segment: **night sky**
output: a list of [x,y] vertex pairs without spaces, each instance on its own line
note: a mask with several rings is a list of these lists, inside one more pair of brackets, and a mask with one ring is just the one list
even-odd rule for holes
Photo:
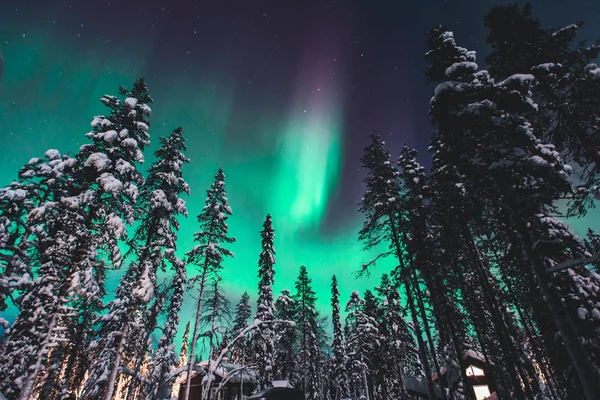
[[[330,276],[337,273],[344,303],[352,290],[372,287],[389,265],[381,264],[370,278],[354,279],[353,272],[371,256],[363,252],[356,238],[363,220],[356,207],[364,190],[359,160],[371,129],[383,135],[395,158],[405,143],[417,148],[424,157],[432,129],[426,112],[433,88],[424,83],[426,32],[431,25],[443,23],[455,32],[459,44],[478,51],[480,64],[486,52],[483,17],[492,5],[505,3],[487,0],[303,1],[187,1],[1,0],[0,5],[0,49],[5,63],[0,85],[0,184],[4,185],[16,178],[18,169],[31,158],[41,156],[49,147],[73,153],[84,143],[92,116],[106,112],[99,99],[104,93],[115,94],[119,85],[128,86],[138,77],[145,77],[154,100],[151,130],[153,141],[145,160],[149,166],[159,137],[179,126],[184,128],[190,161],[183,173],[193,192],[187,200],[190,218],[182,222],[179,245],[181,254],[192,247],[192,233],[197,229],[195,217],[203,206],[205,192],[219,167],[226,171],[228,196],[234,215],[230,220],[230,232],[238,241],[230,247],[237,257],[226,262],[223,276],[234,303],[245,289],[255,301],[261,225],[267,212],[273,214],[277,254],[275,292],[292,287],[300,266],[306,264],[318,295],[320,310],[329,315]],[[533,2],[535,15],[546,25],[559,27],[583,20],[582,38],[600,38],[600,0],[541,0]],[[187,302],[182,313],[182,325],[192,316],[192,303]],[[572,225],[581,233],[590,220]],[[111,279],[111,288],[117,282],[118,272]]]

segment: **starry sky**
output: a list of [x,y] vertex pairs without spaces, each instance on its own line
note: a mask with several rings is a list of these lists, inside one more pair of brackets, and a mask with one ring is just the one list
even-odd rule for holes
[[[318,308],[329,315],[330,277],[337,274],[344,303],[354,289],[372,288],[389,265],[382,262],[369,278],[355,279],[353,272],[372,255],[362,252],[356,237],[363,221],[356,208],[364,190],[359,160],[371,130],[375,130],[385,138],[395,158],[405,142],[424,153],[432,131],[426,111],[433,88],[426,85],[423,73],[425,69],[426,33],[430,26],[441,23],[453,30],[461,45],[477,50],[481,64],[486,51],[483,17],[492,5],[505,3],[491,0],[380,0],[375,1],[339,0],[147,1],[3,0],[0,6],[0,51],[5,64],[0,83],[0,185],[9,183],[23,164],[51,148],[74,153],[84,142],[92,116],[106,112],[98,100],[104,93],[115,94],[120,85],[129,86],[138,77],[145,77],[155,101],[150,132],[154,139],[145,161],[150,165],[158,136],[168,135],[177,126],[183,127],[191,162],[183,172],[193,191],[187,200],[190,218],[182,221],[179,245],[181,254],[191,248],[196,216],[203,206],[205,192],[219,167],[226,172],[228,196],[234,215],[230,220],[230,232],[238,241],[230,247],[237,257],[226,262],[222,277],[234,303],[245,289],[256,299],[259,230],[267,212],[273,214],[277,254],[275,292],[292,287],[301,264],[306,265],[319,297]],[[600,38],[600,2],[593,0],[532,0],[535,15],[546,25],[561,26],[583,20],[582,38]],[[182,314],[182,325],[192,316],[192,302],[186,302]],[[589,221],[573,221],[574,228],[583,232]],[[108,287],[115,287],[119,274],[114,272]]]

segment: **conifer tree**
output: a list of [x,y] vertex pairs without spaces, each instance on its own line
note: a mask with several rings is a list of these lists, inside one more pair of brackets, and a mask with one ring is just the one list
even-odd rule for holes
[[[242,331],[248,327],[248,322],[251,316],[251,307],[249,303],[250,298],[247,292],[244,292],[235,308],[235,315],[231,331],[232,333],[232,338],[238,336]],[[251,353],[248,341],[246,337],[240,339],[231,345],[231,350],[230,358],[233,363],[244,365],[251,363]]]
[[173,251],[165,251],[165,256],[170,262],[175,273],[170,283],[171,292],[168,312],[163,331],[153,358],[153,368],[151,374],[152,380],[150,394],[159,399],[169,398],[172,384],[169,380],[169,374],[174,367],[185,365],[187,358],[187,350],[189,339],[190,322],[187,323],[186,328],[182,342],[182,346],[179,363],[177,363],[175,351],[175,338],[180,318],[179,313],[182,307],[185,289],[186,277],[185,263],[178,258]]
[[188,321],[185,328],[183,338],[182,336],[182,341],[180,353],[178,361],[178,367],[182,367],[186,365],[187,365],[188,361],[189,347],[190,331],[190,321]]
[[[148,105],[152,100],[148,94],[145,82],[141,79],[135,82],[131,91],[120,87],[120,94],[127,98],[123,101],[113,96],[104,96],[101,100],[111,111],[109,117],[99,116],[92,121],[93,131],[85,135],[94,141],[82,146],[75,158],[73,170],[63,188],[67,193],[30,211],[28,217],[38,232],[43,233],[45,243],[38,247],[40,265],[47,265],[40,272],[39,284],[32,286],[22,306],[26,306],[28,313],[34,313],[42,324],[36,326],[31,317],[24,314],[19,316],[13,325],[9,338],[3,343],[2,360],[4,383],[0,385],[5,392],[19,393],[18,398],[28,399],[38,374],[44,367],[43,360],[53,342],[60,341],[67,327],[59,326],[60,322],[69,320],[59,317],[78,313],[82,310],[74,311],[68,303],[74,304],[75,297],[100,299],[103,295],[104,276],[107,263],[112,263],[114,267],[120,267],[121,257],[117,242],[126,234],[123,220],[133,223],[134,206],[141,180],[135,165],[143,160],[142,150],[148,143],[148,118],[151,112]],[[18,344],[12,338],[29,343]]]
[[190,381],[194,360],[202,311],[204,293],[207,279],[215,275],[222,269],[222,263],[225,257],[232,257],[233,253],[222,245],[233,243],[235,239],[228,236],[228,226],[226,222],[232,212],[228,204],[225,188],[225,175],[221,168],[217,173],[211,187],[207,192],[205,206],[197,218],[201,230],[194,234],[194,239],[198,244],[188,254],[188,263],[197,267],[199,275],[191,279],[192,283],[198,284],[198,295],[197,306],[190,350],[189,360],[186,378],[186,385],[184,391],[184,400],[189,400]]
[[589,193],[598,196],[600,157],[598,134],[598,114],[600,110],[600,71],[596,63],[600,52],[600,40],[590,46],[585,42],[574,43],[582,23],[572,24],[560,29],[542,28],[539,20],[533,18],[531,5],[511,5],[493,7],[483,21],[490,30],[487,39],[493,50],[486,58],[491,76],[498,80],[505,79],[514,74],[532,74],[536,79],[531,88],[533,99],[540,105],[532,122],[539,137],[555,145],[567,162],[575,161],[580,168],[579,173],[582,183],[578,189],[572,212],[579,214],[586,212],[586,206],[591,206],[590,199],[583,196]]
[[209,342],[209,347],[208,356],[209,360],[215,359],[219,354],[217,350],[225,340],[228,330],[228,326],[231,319],[231,313],[229,301],[223,291],[221,284],[222,278],[216,275],[211,278],[210,286],[209,284],[205,295],[206,299],[203,306],[203,315],[201,321],[207,330],[200,335],[208,338]]
[[321,395],[318,391],[317,383],[318,379],[316,366],[313,362],[315,356],[319,356],[320,350],[317,340],[317,329],[318,327],[317,314],[315,307],[316,299],[316,294],[312,288],[312,283],[305,266],[301,266],[298,278],[295,284],[296,290],[294,301],[296,304],[296,328],[298,336],[298,369],[303,372],[303,378],[299,385],[305,393],[308,400],[321,400]]
[[[496,84],[486,71],[479,71],[473,60],[457,62],[444,54],[460,54],[465,52],[456,45],[451,33],[437,26],[430,34],[428,57],[435,67],[429,70],[445,71],[445,75],[437,78],[430,74],[431,78],[440,82],[432,99],[430,112],[438,129],[437,134],[443,138],[445,156],[465,177],[480,198],[487,200],[491,211],[498,220],[503,220],[517,236],[523,255],[524,263],[534,278],[535,286],[542,294],[556,328],[560,333],[566,349],[580,382],[583,395],[591,400],[600,389],[594,368],[580,341],[579,335],[548,273],[552,270],[544,261],[541,249],[534,246],[542,234],[534,228],[540,218],[552,210],[553,202],[571,191],[567,178],[570,168],[564,165],[554,147],[537,139],[527,115],[535,112],[536,106],[530,96],[533,75],[513,75]],[[461,145],[456,147],[456,135],[460,135]]]
[[348,365],[349,373],[353,388],[355,397],[359,398],[364,396],[367,400],[370,398],[371,389],[368,383],[368,377],[375,366],[371,362],[372,357],[379,345],[379,333],[377,327],[377,321],[371,316],[366,313],[364,308],[365,302],[359,295],[358,291],[354,291],[351,295],[346,307],[348,314],[346,318],[346,339],[348,351]]
[[342,328],[340,314],[339,293],[336,275],[333,275],[332,279],[331,288],[332,321],[333,327],[332,357],[332,375],[333,399],[338,400],[349,397],[348,378],[346,368],[347,361],[345,345]]
[[387,274],[383,274],[380,283],[376,290],[381,299],[382,317],[381,328],[380,353],[383,359],[380,368],[388,398],[406,399],[407,395],[403,376],[418,376],[422,368],[419,362],[418,353],[409,327],[404,319],[405,311],[402,306],[397,283],[391,280]]
[[[388,245],[389,250],[382,252],[374,259],[363,265],[362,272],[367,271],[378,259],[392,255],[398,259],[399,264],[398,279],[404,286],[416,336],[423,370],[425,376],[432,376],[427,356],[428,351],[422,335],[423,331],[417,314],[414,290],[419,287],[414,281],[414,275],[406,257],[403,234],[406,234],[406,215],[401,213],[400,184],[398,178],[398,171],[391,161],[390,154],[381,138],[374,133],[370,135],[371,142],[365,149],[365,153],[361,161],[368,174],[364,181],[368,187],[361,201],[359,210],[364,214],[365,220],[363,227],[359,233],[359,239],[364,245],[364,249],[380,248],[381,245]],[[428,393],[430,400],[434,400],[433,383],[428,379]]]
[[[275,369],[274,374],[276,379],[283,380],[287,380],[291,385],[295,384],[298,377],[298,372],[296,366],[296,354],[295,347],[297,340],[297,336],[296,327],[289,324],[280,324],[276,333],[275,342]],[[277,320],[290,321],[296,321],[296,305],[294,299],[290,294],[289,290],[285,289],[280,294],[275,304],[276,316]]]
[[[274,282],[274,276],[275,272],[273,267],[275,263],[274,234],[271,215],[267,215],[261,234],[261,246],[262,250],[260,254],[258,275],[259,279],[258,288],[259,297],[257,303],[257,310],[255,316],[255,320],[269,322],[274,320],[275,312],[272,286]],[[271,386],[273,379],[273,371],[275,332],[270,324],[265,324],[259,329],[253,331],[251,343],[253,358],[257,366],[257,372],[258,388],[263,389]]]
[[[119,368],[126,351],[132,359],[136,359],[138,353],[146,351],[146,344],[143,340],[136,344],[134,340],[130,343],[129,338],[146,338],[146,331],[153,331],[154,327],[143,324],[145,329],[136,332],[140,326],[134,317],[138,315],[144,318],[148,305],[155,297],[155,291],[157,286],[156,277],[158,270],[165,270],[165,251],[172,252],[176,250],[177,232],[179,226],[178,215],[187,215],[186,203],[179,197],[183,193],[189,193],[189,187],[183,179],[181,168],[189,161],[183,154],[186,148],[181,128],[177,128],[168,138],[161,138],[161,147],[156,152],[157,161],[149,168],[149,174],[139,197],[139,218],[140,224],[133,237],[132,248],[136,250],[137,261],[130,264],[117,292],[115,301],[109,304],[109,313],[101,318],[100,336],[97,343],[100,350],[92,365],[85,392],[88,396],[93,397],[104,391],[103,398],[111,399]],[[178,285],[182,285],[180,265],[179,275],[175,278]],[[103,376],[106,370],[110,371],[108,381],[104,382]],[[176,295],[175,302],[181,304],[181,294]],[[168,328],[173,329],[173,320]],[[172,336],[175,332],[167,332]],[[168,258],[173,259],[172,253]]]

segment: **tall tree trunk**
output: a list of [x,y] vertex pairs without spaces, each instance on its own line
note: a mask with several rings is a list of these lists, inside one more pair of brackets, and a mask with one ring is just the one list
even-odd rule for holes
[[18,400],[28,400],[32,395],[32,390],[36,379],[39,372],[41,368],[42,360],[45,355],[51,340],[52,332],[55,326],[56,322],[56,311],[48,324],[48,331],[45,339],[42,345],[38,351],[35,363],[27,375],[24,383],[19,395]]
[[425,307],[423,300],[422,294],[419,286],[418,277],[415,270],[411,268],[412,274],[412,278],[416,289],[416,293],[417,301],[419,306],[421,317],[423,321],[424,327],[432,358],[436,372],[441,392],[442,400],[446,400],[446,394],[441,384],[441,370],[436,355],[435,348],[426,314]]
[[183,400],[189,400],[189,396],[191,381],[191,375],[194,363],[195,350],[197,343],[198,335],[198,331],[200,322],[202,307],[204,291],[208,266],[205,264],[202,276],[199,295],[197,306],[196,317],[192,337],[192,341],[190,349],[190,354],[188,360],[188,366],[186,376],[186,381]]
[[[412,317],[415,334],[417,337],[417,342],[419,349],[419,353],[425,376],[427,382],[428,394],[430,400],[435,400],[435,395],[431,378],[431,372],[427,358],[427,349],[423,339],[415,308],[411,288],[409,276],[405,276],[405,288],[407,296],[407,300]],[[394,222],[393,215],[388,215],[389,221],[391,227],[393,240],[392,244],[394,247],[401,271],[401,275],[408,272],[405,265],[400,244],[400,240],[397,229]]]
[[522,390],[521,383],[513,367],[518,367],[519,363],[518,357],[514,353],[514,347],[510,336],[499,310],[500,306],[494,297],[492,296],[493,290],[489,282],[485,267],[483,264],[480,252],[468,227],[464,227],[470,245],[477,273],[484,289],[484,296],[492,317],[494,325],[498,334],[498,338],[506,364],[506,370],[509,375],[515,396],[518,400],[525,400],[525,395]]
[[121,333],[114,358],[113,363],[109,377],[106,390],[105,391],[104,400],[111,400],[113,396],[116,379],[120,365],[122,354],[126,339],[128,337],[129,329],[129,318],[125,318],[126,321],[122,329]]

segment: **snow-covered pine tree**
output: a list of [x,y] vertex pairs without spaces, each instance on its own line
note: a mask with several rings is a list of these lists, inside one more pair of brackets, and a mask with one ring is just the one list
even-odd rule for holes
[[301,266],[299,274],[295,284],[296,292],[294,296],[294,301],[296,305],[296,329],[298,337],[298,369],[302,375],[299,378],[299,385],[305,393],[307,400],[320,400],[322,395],[318,390],[317,384],[318,380],[317,371],[313,357],[318,354],[317,331],[318,324],[315,306],[316,300],[316,294],[312,288],[312,283],[305,266]]
[[222,278],[216,274],[211,277],[211,281],[207,288],[205,295],[206,299],[203,306],[203,315],[201,319],[202,324],[206,330],[200,336],[208,338],[208,360],[214,360],[218,355],[217,350],[225,340],[228,332],[228,328],[231,318],[230,304],[222,288],[221,284]]
[[151,374],[150,394],[155,399],[168,399],[174,382],[169,381],[171,371],[177,366],[181,367],[187,363],[187,349],[189,341],[190,322],[187,323],[185,332],[182,341],[182,346],[179,361],[178,363],[175,352],[175,338],[180,318],[179,315],[183,302],[186,280],[186,274],[185,263],[176,256],[172,250],[166,250],[164,254],[169,261],[175,273],[170,283],[171,290],[169,307],[166,320],[163,329],[163,334],[160,339],[155,353],[153,359],[153,366]]
[[[250,298],[247,292],[244,292],[241,297],[235,308],[235,315],[231,331],[232,333],[232,337],[236,337],[241,332],[248,327],[248,322],[251,316]],[[246,365],[251,363],[251,352],[249,346],[248,340],[245,336],[232,344],[230,350],[230,362],[242,365]]]
[[179,356],[177,366],[180,368],[188,364],[188,359],[189,351],[190,329],[190,321],[188,321],[182,338],[182,342]]
[[[293,385],[297,382],[298,376],[298,372],[296,366],[297,357],[296,356],[295,346],[297,342],[297,336],[296,327],[289,324],[280,324],[277,328],[275,340],[275,361],[274,378],[280,380],[286,380]],[[276,319],[287,321],[296,321],[296,307],[295,302],[288,289],[284,289],[277,298],[275,305],[276,315]]]
[[[272,224],[272,219],[270,215],[267,215],[261,233],[261,251],[259,259],[258,284],[258,293],[257,310],[255,316],[255,320],[269,322],[274,320],[275,311],[272,287],[274,280],[275,249],[273,241],[275,236]],[[273,365],[275,349],[274,350],[275,333],[271,325],[267,324],[258,329],[254,330],[251,339],[251,344],[252,358],[256,366],[258,385],[259,389],[264,389],[272,385],[273,377]]]
[[493,50],[486,58],[491,76],[497,80],[505,79],[511,75],[519,73],[531,73],[536,79],[531,88],[533,98],[540,106],[532,122],[535,130],[541,138],[556,145],[562,156],[569,162],[574,161],[581,168],[579,173],[582,184],[579,188],[572,212],[576,214],[583,214],[591,203],[588,193],[598,196],[600,157],[598,131],[600,108],[600,70],[597,65],[600,52],[600,41],[590,45],[585,42],[573,43],[583,23],[572,24],[561,29],[541,28],[540,21],[532,17],[532,8],[529,4],[522,6],[512,4],[493,8],[485,18],[485,26],[490,29],[487,40]]
[[390,279],[387,274],[383,274],[380,283],[376,290],[381,299],[382,319],[380,324],[381,328],[381,336],[380,343],[382,362],[380,368],[384,381],[388,398],[393,399],[406,399],[407,395],[403,376],[419,376],[422,372],[422,367],[419,362],[418,351],[415,345],[411,330],[404,319],[406,312],[402,306],[397,283]]
[[349,396],[348,377],[346,369],[347,361],[345,344],[342,327],[340,313],[339,293],[337,279],[334,274],[332,278],[331,289],[332,323],[333,325],[333,341],[331,346],[332,352],[331,381],[332,389],[332,400],[338,400],[344,399]]
[[225,175],[220,168],[209,190],[208,189],[204,208],[197,218],[201,231],[194,233],[194,241],[198,243],[188,254],[188,263],[197,267],[199,275],[189,280],[194,284],[198,284],[198,296],[195,319],[190,350],[189,361],[186,377],[186,385],[184,391],[184,400],[188,400],[191,381],[190,379],[195,358],[199,327],[201,318],[204,294],[207,279],[215,275],[222,269],[222,263],[225,257],[233,257],[233,253],[222,245],[234,243],[235,239],[228,236],[228,226],[226,221],[232,214],[231,208],[229,207],[225,189]]
[[[182,166],[189,161],[182,153],[186,150],[182,129],[178,127],[166,138],[161,138],[161,147],[155,152],[156,160],[149,169],[149,174],[138,199],[138,216],[139,225],[130,243],[136,254],[137,260],[131,263],[117,291],[115,300],[108,305],[110,312],[100,318],[101,323],[97,345],[100,350],[92,365],[84,393],[91,398],[101,395],[105,399],[111,399],[120,365],[127,351],[129,358],[138,359],[147,350],[144,340],[140,341],[136,347],[129,337],[140,338],[147,337],[146,332],[153,331],[154,327],[136,323],[136,316],[142,318],[146,315],[149,305],[155,297],[157,270],[165,270],[165,252],[176,250],[177,231],[179,227],[178,216],[187,214],[186,203],[180,196],[185,193],[189,193],[189,188],[182,175]],[[103,379],[106,370],[110,371],[108,380]],[[178,284],[184,284],[177,277]]]
[[[15,292],[21,291],[27,288],[33,275],[32,267],[36,267],[36,245],[38,238],[36,233],[29,225],[27,218],[30,211],[48,202],[53,202],[65,195],[71,173],[75,164],[75,159],[67,155],[61,155],[56,149],[49,149],[44,156],[45,160],[38,158],[32,158],[19,172],[18,179],[0,190],[0,258],[0,312],[7,308],[6,300],[8,296],[16,298]],[[0,319],[2,325],[8,324]]]
[[[370,134],[371,142],[366,148],[362,160],[362,167],[368,171],[364,181],[367,187],[366,191],[361,201],[359,210],[363,213],[365,220],[363,227],[359,233],[359,240],[364,243],[364,249],[378,248],[382,244],[389,244],[389,250],[379,254],[376,258],[369,262],[364,264],[362,270],[367,271],[378,259],[392,255],[398,259],[399,265],[398,277],[406,292],[408,305],[411,313],[413,325],[417,339],[420,357],[425,376],[431,376],[431,372],[428,359],[428,351],[422,335],[423,331],[416,310],[414,289],[419,285],[413,285],[413,278],[412,269],[406,256],[403,233],[406,233],[406,215],[402,214],[400,191],[399,174],[397,168],[393,165],[389,151],[385,148],[385,144],[377,134]],[[432,381],[428,379],[428,393],[430,400],[435,398]]]
[[[118,242],[126,233],[123,219],[132,224],[134,205],[141,180],[135,165],[143,160],[142,150],[148,142],[148,118],[151,111],[147,104],[152,101],[144,81],[141,79],[135,82],[131,91],[120,87],[120,94],[127,98],[122,101],[113,96],[104,96],[101,100],[112,111],[108,117],[98,116],[92,122],[93,131],[86,135],[94,142],[81,146],[68,180],[69,184],[62,188],[69,193],[30,210],[28,217],[35,230],[43,235],[45,243],[38,246],[40,258],[47,267],[41,275],[48,274],[47,279],[38,279],[39,287],[32,286],[26,303],[27,313],[34,313],[42,324],[36,327],[32,326],[31,316],[21,315],[16,319],[10,334],[3,346],[2,356],[6,358],[2,363],[4,384],[0,385],[5,392],[18,393],[18,398],[24,399],[29,397],[37,376],[44,366],[44,359],[49,345],[60,340],[67,327],[59,325],[62,315],[72,316],[83,311],[72,308],[77,297],[100,299],[103,295],[103,285],[107,261],[119,268],[121,259]],[[13,338],[27,341],[28,336],[32,339],[27,346],[15,345]],[[56,151],[52,158],[60,158]],[[22,367],[28,369],[28,373],[23,373]],[[16,362],[20,367],[12,368]],[[22,325],[23,319],[30,320]]]
[[[554,147],[537,139],[527,116],[533,114],[537,107],[531,97],[530,87],[534,79],[533,75],[513,75],[498,83],[494,82],[486,71],[479,71],[473,56],[468,60],[458,62],[447,55],[467,52],[457,46],[451,33],[440,27],[435,27],[430,33],[428,57],[435,67],[429,70],[444,71],[442,76],[429,76],[440,83],[431,102],[430,112],[437,127],[437,134],[443,137],[445,155],[470,184],[480,198],[487,200],[491,211],[500,219],[508,220],[508,224],[517,234],[523,253],[523,267],[529,268],[553,318],[553,322],[563,341],[581,386],[583,395],[591,400],[600,390],[600,380],[582,345],[577,331],[557,291],[540,251],[534,246],[540,238],[540,232],[533,229],[537,221],[551,210],[554,202],[570,192],[570,186],[567,178],[570,168],[564,165]],[[460,136],[460,146],[455,142]]]
[[365,312],[364,307],[365,303],[357,291],[353,291],[346,305],[347,314],[345,327],[348,361],[348,367],[349,375],[355,398],[363,398],[370,399],[371,388],[368,386],[369,377],[375,366],[371,362],[373,355],[379,346],[379,334],[376,320]]

